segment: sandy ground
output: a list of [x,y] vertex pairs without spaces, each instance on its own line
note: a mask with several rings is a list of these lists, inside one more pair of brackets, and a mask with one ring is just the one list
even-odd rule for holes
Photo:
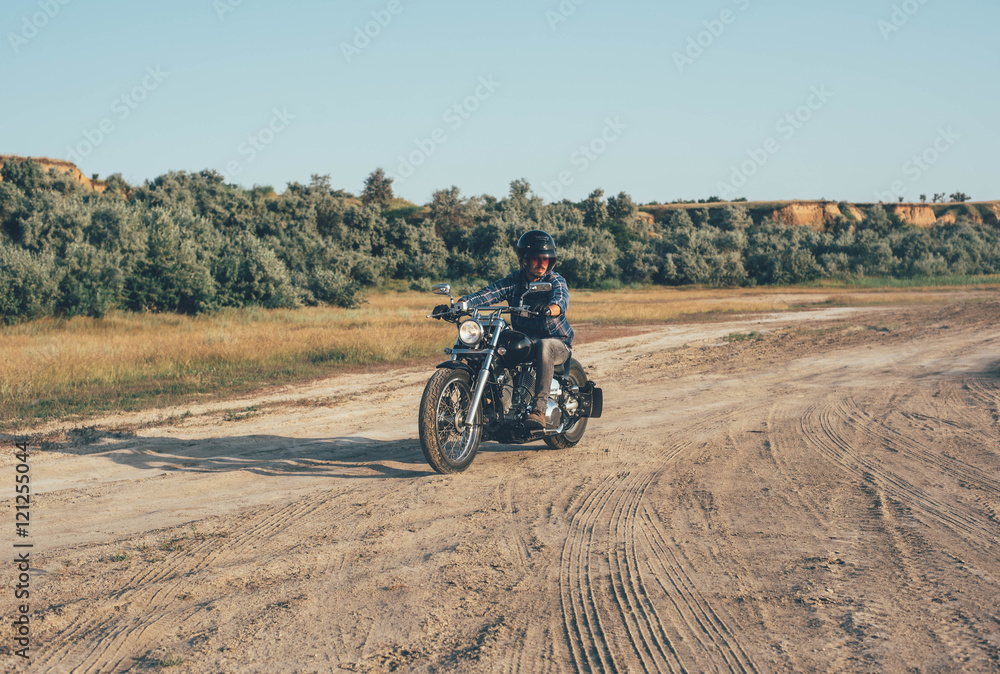
[[[1000,304],[987,294],[955,292],[946,304],[824,310],[652,328],[643,334],[583,343],[575,354],[605,391],[605,416],[591,424],[581,445],[569,450],[485,443],[469,471],[449,478],[431,473],[418,448],[416,410],[428,367],[332,378],[304,388],[218,405],[102,420],[92,427],[48,434],[31,454],[31,672],[116,672],[170,667],[171,672],[484,671],[494,672],[647,671],[1000,671]],[[25,669],[12,654],[9,626],[4,629],[0,669]],[[13,615],[14,566],[5,565],[5,616]],[[14,482],[14,452],[3,452],[0,473]],[[3,491],[11,530],[14,520],[9,488]]]

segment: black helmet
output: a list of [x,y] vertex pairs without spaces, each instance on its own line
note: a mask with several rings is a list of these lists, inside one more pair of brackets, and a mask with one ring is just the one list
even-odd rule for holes
[[530,257],[539,257],[551,259],[548,269],[551,270],[555,265],[557,258],[555,244],[553,238],[547,233],[541,230],[531,230],[522,235],[518,241],[516,246],[519,263],[523,266],[525,258]]

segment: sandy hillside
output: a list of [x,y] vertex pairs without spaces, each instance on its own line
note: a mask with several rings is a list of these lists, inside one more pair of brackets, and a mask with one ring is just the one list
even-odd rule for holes
[[[95,428],[54,435],[32,454],[32,672],[142,672],[169,665],[171,672],[470,671],[482,672],[682,671],[1000,671],[1000,303],[989,294],[955,291],[946,303],[825,310],[653,328],[641,335],[581,344],[576,354],[605,391],[605,417],[592,423],[581,446],[568,450],[486,443],[468,472],[447,478],[430,472],[417,445],[416,407],[428,369],[404,369],[377,376],[334,377],[305,389],[281,391],[148,424],[155,414],[103,420]],[[0,469],[13,482],[14,458],[5,451]],[[15,662],[5,637],[0,667]]]

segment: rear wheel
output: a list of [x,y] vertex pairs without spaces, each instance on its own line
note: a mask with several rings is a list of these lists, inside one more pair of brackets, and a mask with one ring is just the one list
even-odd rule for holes
[[470,374],[461,370],[442,369],[433,374],[425,388],[419,410],[419,433],[422,451],[429,464],[439,473],[446,474],[464,471],[472,462],[478,449],[482,435],[482,428],[478,414],[473,418],[471,407],[473,394]]
[[[573,447],[581,440],[586,429],[588,419],[584,417],[578,419],[561,434],[544,437],[545,443],[551,447],[561,449]],[[567,373],[567,377],[581,390],[587,383],[586,374],[578,361],[571,359]]]

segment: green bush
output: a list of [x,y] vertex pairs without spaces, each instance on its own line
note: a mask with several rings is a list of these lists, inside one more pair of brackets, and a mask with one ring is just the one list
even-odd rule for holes
[[267,186],[244,189],[229,184],[215,171],[171,172],[134,187],[117,175],[109,177],[105,193],[89,191],[61,172],[46,172],[34,161],[10,161],[3,167],[0,193],[0,320],[10,322],[52,314],[98,316],[117,306],[133,310],[196,313],[227,306],[288,307],[320,303],[357,307],[363,289],[383,285],[423,287],[442,281],[471,285],[498,278],[518,267],[513,245],[525,230],[539,228],[553,234],[559,251],[558,270],[572,286],[596,288],[648,283],[726,286],[801,283],[832,277],[912,279],[1000,274],[1000,229],[964,218],[925,229],[908,226],[875,205],[859,220],[843,217],[823,232],[766,221],[755,223],[743,205],[673,211],[666,221],[646,226],[630,196],[623,192],[604,200],[604,190],[594,189],[585,201],[545,204],[525,180],[512,180],[507,196],[463,197],[455,187],[435,192],[423,220],[414,207],[385,214],[373,199],[367,207],[344,191],[331,188],[328,176],[314,176],[308,184],[290,183],[281,195]]
[[219,259],[219,268],[223,270],[222,279],[216,278],[225,289],[219,293],[224,297],[224,303],[233,306],[261,306],[267,308],[290,308],[301,305],[301,301],[292,285],[287,269],[275,253],[250,232],[243,232],[237,236],[232,245],[225,248]]
[[117,257],[111,252],[99,249],[85,242],[75,242],[68,245],[60,262],[58,289],[57,311],[66,316],[80,315],[100,318],[116,306],[124,281]]
[[0,320],[7,324],[49,315],[53,313],[58,292],[58,281],[55,270],[55,260],[52,254],[34,254],[16,246],[0,243]]
[[360,305],[359,292],[360,288],[355,280],[344,273],[320,268],[314,270],[309,280],[309,289],[317,301],[346,308],[354,308]]
[[190,214],[155,207],[145,215],[144,229],[146,234],[145,255],[136,261],[126,282],[126,306],[133,311],[171,311],[190,314],[195,314],[215,306],[215,285],[211,269],[212,255],[188,234],[182,231],[180,222],[191,221]]
[[24,160],[8,159],[0,170],[0,177],[7,182],[25,192],[30,192],[43,186],[45,179],[44,172],[39,164],[32,159],[28,158]]

